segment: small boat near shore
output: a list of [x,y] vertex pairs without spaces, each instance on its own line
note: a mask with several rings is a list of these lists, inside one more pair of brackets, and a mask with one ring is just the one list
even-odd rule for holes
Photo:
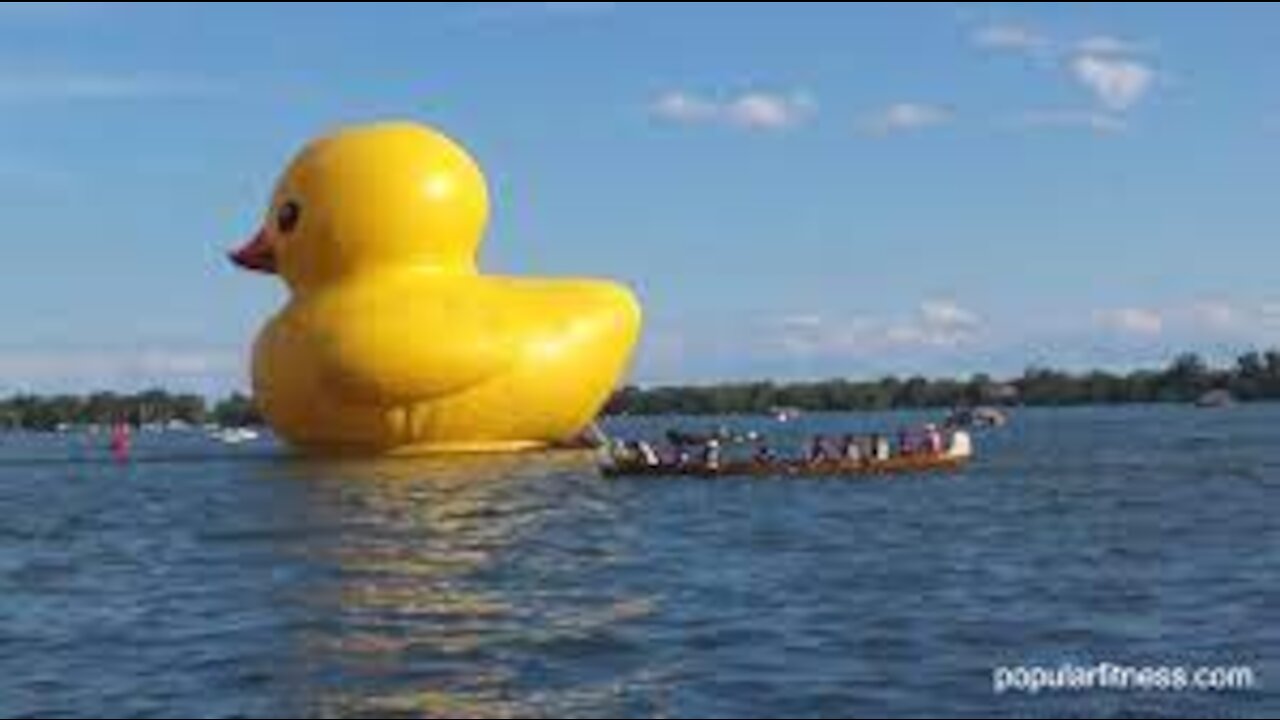
[[787,423],[792,422],[800,418],[803,413],[801,409],[793,407],[775,407],[769,411],[775,421],[779,423]]
[[990,406],[980,406],[959,408],[952,412],[944,424],[950,427],[963,428],[1000,428],[1008,424],[1009,417],[1006,411]]
[[1233,394],[1229,391],[1224,389],[1217,389],[1206,392],[1195,401],[1195,406],[1202,409],[1216,409],[1229,408],[1235,406],[1237,401]]
[[229,428],[221,428],[210,433],[210,437],[215,440],[224,444],[231,445],[239,445],[258,440],[260,437],[260,433],[252,428],[242,427],[231,427]]

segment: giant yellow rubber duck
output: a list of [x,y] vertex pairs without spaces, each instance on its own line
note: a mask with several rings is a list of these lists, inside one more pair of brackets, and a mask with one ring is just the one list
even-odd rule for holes
[[254,346],[252,377],[258,406],[279,435],[300,449],[328,453],[387,455],[453,451],[479,452],[535,449],[571,440],[590,424],[626,368],[640,328],[640,307],[624,286],[601,280],[522,279],[479,274],[475,257],[488,217],[488,194],[483,174],[465,150],[440,132],[413,123],[386,123],[344,129],[307,145],[286,170],[275,191],[261,232],[231,257],[241,267],[281,275],[291,294],[287,305],[263,328]]

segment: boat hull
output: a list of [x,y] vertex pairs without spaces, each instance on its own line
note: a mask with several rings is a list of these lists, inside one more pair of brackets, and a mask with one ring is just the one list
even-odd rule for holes
[[851,477],[936,472],[952,472],[964,469],[970,458],[966,456],[936,455],[908,455],[880,461],[855,462],[845,461],[825,461],[813,463],[797,461],[727,463],[716,470],[695,464],[687,466],[663,465],[654,466],[628,463],[602,466],[601,473],[607,477],[700,477],[705,478],[728,477]]

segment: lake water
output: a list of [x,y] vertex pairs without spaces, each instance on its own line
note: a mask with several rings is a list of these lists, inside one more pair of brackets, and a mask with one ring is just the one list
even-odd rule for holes
[[[290,460],[269,443],[226,448],[199,437],[141,436],[132,464],[110,463],[100,438],[0,435],[0,717],[518,717],[591,718],[1088,717],[1277,717],[1280,696],[1280,407],[1250,406],[1217,411],[1167,408],[1020,411],[1010,428],[978,437],[979,458],[965,473],[880,480],[601,480],[586,455],[336,464]],[[1000,667],[1103,663],[1138,666],[1248,665],[1258,680],[1247,692],[1046,691],[1037,695],[993,693],[992,672]],[[805,416],[790,433],[898,426],[903,416]],[[612,423],[634,432],[658,424]]]

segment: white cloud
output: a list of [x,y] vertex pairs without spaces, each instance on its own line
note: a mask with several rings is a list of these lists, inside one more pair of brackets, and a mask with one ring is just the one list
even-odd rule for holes
[[1075,48],[1076,52],[1083,55],[1102,56],[1134,55],[1143,54],[1146,50],[1145,45],[1111,35],[1100,34],[1087,37],[1076,43]]
[[823,316],[816,314],[799,314],[782,317],[779,322],[782,327],[792,329],[815,329],[823,327],[825,323]]
[[1122,132],[1128,129],[1128,123],[1124,118],[1110,113],[1088,110],[1043,110],[1025,113],[1013,122],[1016,127],[1029,129],[1046,128],[1079,129],[1086,130],[1099,134],[1112,134]]
[[1017,24],[990,24],[977,29],[972,36],[972,41],[976,47],[988,50],[1036,53],[1048,49],[1051,44],[1049,38],[1029,26]]
[[1241,311],[1229,303],[1218,301],[1206,301],[1193,304],[1188,313],[1190,321],[1196,328],[1214,332],[1232,332],[1240,329],[1246,324],[1246,319]]
[[980,319],[978,315],[971,311],[950,300],[929,300],[922,303],[920,309],[921,318],[926,326],[941,329],[972,329],[980,325]]
[[750,93],[739,97],[728,104],[724,110],[726,118],[732,123],[741,127],[753,129],[783,129],[797,125],[805,121],[813,110],[813,103],[807,96],[799,95],[785,96],[766,93]]
[[60,101],[114,101],[177,97],[195,97],[209,94],[216,89],[210,82],[199,79],[145,74],[118,74],[63,72],[38,72],[32,73],[0,72],[0,102],[10,103]]
[[948,109],[940,106],[911,102],[900,102],[888,106],[863,118],[860,125],[864,132],[876,135],[887,135],[899,132],[925,129],[945,124],[952,120],[954,114]]
[[1133,307],[1129,307],[1102,311],[1096,314],[1095,319],[1104,328],[1122,334],[1149,337],[1161,335],[1165,328],[1165,319],[1160,312],[1149,309]]
[[1055,38],[1029,25],[1013,23],[993,23],[978,28],[971,36],[971,41],[976,47],[987,50],[1015,52],[1043,56],[1091,55],[1096,56],[1132,56],[1146,53],[1150,48],[1148,44],[1134,41],[1113,34],[1101,33],[1086,36],[1073,43]]
[[1175,319],[1179,329],[1190,337],[1237,341],[1250,344],[1275,345],[1280,331],[1280,305],[1273,303],[1263,303],[1254,305],[1217,300],[1194,302],[1171,311],[1170,315],[1176,314]]
[[713,121],[717,119],[721,112],[720,106],[709,100],[680,91],[673,91],[660,96],[652,105],[652,111],[655,116],[665,120],[681,123],[697,123]]
[[937,350],[954,349],[976,340],[983,331],[983,322],[977,314],[950,300],[930,300],[922,303],[913,315],[903,318],[888,318],[882,319],[866,317],[835,318],[811,313],[788,316],[778,322],[767,342],[789,355],[801,357],[866,357],[895,351],[932,349]]
[[1151,62],[1139,57],[1147,54],[1150,46],[1112,34],[1100,33],[1087,36],[1071,43],[1042,33],[1027,25],[1011,24],[989,24],[978,29],[972,36],[973,43],[982,49],[1018,52],[1036,56],[1042,69],[1058,74],[1065,71],[1072,81],[1089,92],[1097,106],[1086,111],[1079,110],[1030,113],[1016,124],[1026,127],[1076,127],[1100,133],[1110,133],[1125,129],[1126,124],[1119,116],[1132,110],[1151,94],[1162,76]]
[[802,93],[785,94],[764,92],[750,92],[726,99],[719,99],[681,91],[671,91],[660,96],[651,106],[652,113],[660,119],[683,124],[721,124],[749,130],[773,131],[789,129],[800,125],[807,121],[817,109],[812,97]]
[[1164,337],[1180,345],[1192,347],[1206,343],[1230,343],[1242,346],[1273,346],[1280,338],[1280,303],[1249,303],[1215,300],[1173,303],[1161,307],[1133,307],[1108,310],[1097,313],[1095,319],[1100,327],[1110,332],[1141,338]]
[[933,299],[922,302],[918,310],[916,319],[910,324],[896,326],[891,331],[891,338],[896,335],[900,344],[945,348],[950,348],[966,344],[975,339],[982,330],[982,320],[977,314],[963,307],[954,301],[945,299]]
[[1148,94],[1156,78],[1156,72],[1150,67],[1135,60],[1091,54],[1086,54],[1072,59],[1071,70],[1076,80],[1092,92],[1103,107],[1115,112],[1124,112],[1134,107]]

